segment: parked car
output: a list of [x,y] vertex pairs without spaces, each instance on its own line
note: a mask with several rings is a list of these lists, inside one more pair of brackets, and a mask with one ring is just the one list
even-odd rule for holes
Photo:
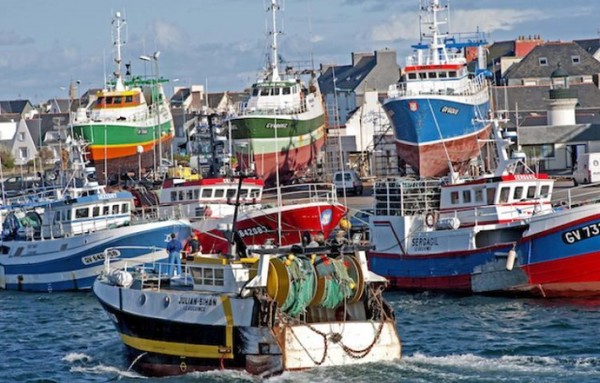
[[374,213],[374,209],[363,209],[358,211],[350,217],[351,228],[350,226],[350,235],[351,239],[356,233],[362,233],[362,240],[369,240],[370,236],[370,232],[369,227],[371,217]]
[[334,173],[333,180],[337,191],[340,195],[345,189],[347,193],[351,192],[355,195],[362,195],[363,191],[363,184],[359,176],[356,171],[352,170],[348,170],[344,171],[339,171]]

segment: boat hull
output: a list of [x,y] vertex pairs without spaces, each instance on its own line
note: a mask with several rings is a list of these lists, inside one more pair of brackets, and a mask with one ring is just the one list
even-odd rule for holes
[[277,176],[277,170],[279,170],[279,182],[284,183],[290,180],[295,174],[305,172],[311,164],[316,162],[321,149],[325,142],[325,120],[324,115],[318,115],[314,117],[296,118],[288,116],[276,116],[268,117],[246,116],[231,120],[234,134],[234,149],[238,163],[241,169],[254,169],[256,175],[270,185],[276,184]]
[[449,171],[448,161],[457,166],[459,170],[463,170],[468,162],[479,154],[480,147],[484,144],[479,140],[488,139],[490,132],[490,127],[487,123],[479,122],[489,109],[489,99],[485,90],[471,96],[399,97],[386,100],[384,107],[394,129],[398,153],[399,157],[416,170],[421,177],[435,177],[447,175]]
[[[147,261],[147,263],[164,263],[168,256],[165,250],[167,236],[173,232],[179,233],[179,238],[188,238],[191,232],[191,227],[187,221],[163,221],[150,223],[119,227],[75,236],[35,241],[12,241],[2,243],[6,253],[15,248],[24,247],[20,256],[0,255],[0,288],[9,290],[36,291],[40,292],[90,290],[94,281],[104,268],[104,250],[110,247],[122,247],[110,253],[111,258],[118,258],[119,263]],[[137,246],[156,247],[155,251],[149,252],[147,248],[125,248]]]
[[[270,239],[275,243],[279,242],[279,231],[281,231],[281,246],[302,243],[302,234],[306,232],[313,233],[322,231],[326,238],[331,234],[347,211],[343,205],[335,203],[319,202],[300,205],[285,205],[280,208],[271,208],[251,209],[240,213],[235,229],[246,246],[263,245]],[[203,251],[208,253],[227,252],[229,244],[219,227],[222,224],[228,224],[232,222],[228,217],[224,219],[206,219],[193,222],[194,228],[200,231],[199,240],[202,245]]]

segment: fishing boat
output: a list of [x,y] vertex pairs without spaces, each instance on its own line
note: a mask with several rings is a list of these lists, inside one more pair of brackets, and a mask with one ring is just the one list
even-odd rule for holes
[[123,76],[121,52],[123,44],[122,31],[125,22],[118,11],[113,19],[114,35],[114,46],[116,50],[114,80],[96,94],[96,100],[86,109],[80,107],[72,123],[74,135],[87,141],[89,145],[89,160],[100,170],[104,170],[106,177],[141,168],[157,168],[157,164],[164,156],[164,150],[170,147],[174,134],[173,118],[162,85],[167,80],[158,77],[158,73],[154,71],[160,52],[156,52],[152,57],[141,56],[151,62],[153,78],[131,77],[128,66],[126,76]]
[[[465,35],[460,38],[450,37],[449,33],[440,27],[448,22],[442,19],[440,12],[449,12],[449,6],[440,4],[440,0],[421,0],[421,41],[411,47],[415,50],[413,55],[407,58],[401,82],[390,86],[388,96],[383,105],[394,130],[398,155],[422,177],[440,177],[448,174],[448,167],[450,163],[456,172],[465,172],[469,167],[470,160],[478,156],[482,140],[489,137],[490,127],[484,120],[490,108],[484,52],[483,48],[486,43],[481,34]],[[476,73],[470,73],[465,53],[477,50],[479,68]]]
[[[263,245],[268,242],[284,246],[302,243],[303,235],[322,232],[327,238],[339,224],[347,212],[347,208],[338,201],[335,187],[330,184],[311,184],[291,185],[263,190],[265,182],[261,179],[242,177],[225,178],[219,177],[191,181],[177,182],[173,179],[166,179],[159,193],[159,217],[179,216],[189,219],[198,233],[199,240],[205,252],[212,253],[226,253],[230,242],[225,233],[233,221],[238,193],[240,206],[236,219],[236,231],[245,246]],[[239,181],[241,185],[238,190]]]
[[87,176],[95,170],[80,159],[73,158],[69,163],[74,171],[65,185],[42,190],[38,193],[12,199],[3,210],[2,234],[0,241],[0,289],[31,291],[70,291],[91,289],[93,282],[103,269],[104,249],[117,246],[121,248],[107,254],[118,264],[132,262],[154,264],[166,261],[168,255],[165,250],[167,236],[176,232],[182,240],[188,239],[192,229],[188,220],[157,219],[156,215],[140,215],[133,211],[134,203],[132,194],[124,191],[107,192],[105,187]]
[[492,123],[499,160],[495,173],[471,179],[458,178],[448,180],[398,179],[377,183],[375,187],[375,215],[371,221],[371,234],[375,249],[368,254],[371,269],[389,279],[393,287],[405,290],[427,290],[470,294],[475,293],[521,295],[551,297],[578,297],[600,295],[600,208],[597,192],[583,192],[577,197],[574,190],[569,190],[565,199],[552,199],[554,180],[543,174],[533,172],[517,159],[509,159],[506,151],[507,143],[502,139],[497,119]]
[[289,248],[255,249],[243,256],[201,255],[187,262],[181,278],[164,279],[161,272],[130,264],[128,269],[114,268],[111,260],[106,256],[106,270],[94,283],[93,292],[111,319],[127,349],[127,355],[133,369],[145,375],[154,376],[176,375],[215,369],[235,369],[266,377],[285,372],[319,367],[342,366],[398,360],[402,354],[393,311],[382,295],[385,279],[368,271],[364,249],[348,245],[343,253],[332,255],[327,248]]
[[316,162],[326,137],[325,124],[325,112],[322,98],[314,72],[309,71],[311,75],[307,87],[299,74],[290,69],[286,69],[285,73],[280,73],[277,40],[276,12],[279,8],[276,0],[271,0],[272,28],[271,62],[262,79],[252,85],[250,99],[241,107],[239,112],[226,122],[231,124],[235,155],[238,166],[242,171],[250,169],[270,185],[278,185],[304,173],[312,163]]

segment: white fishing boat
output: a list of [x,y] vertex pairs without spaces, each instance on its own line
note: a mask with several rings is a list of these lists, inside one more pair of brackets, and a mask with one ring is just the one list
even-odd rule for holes
[[202,255],[187,263],[181,279],[161,279],[162,272],[129,263],[127,269],[119,268],[106,256],[106,269],[94,284],[93,291],[115,326],[125,346],[133,369],[150,376],[175,375],[214,369],[238,369],[262,376],[269,376],[283,372],[322,367],[393,361],[400,358],[401,347],[393,311],[381,295],[386,281],[368,270],[364,248],[349,246],[340,254],[330,254],[326,248],[290,248],[256,249],[242,257]]

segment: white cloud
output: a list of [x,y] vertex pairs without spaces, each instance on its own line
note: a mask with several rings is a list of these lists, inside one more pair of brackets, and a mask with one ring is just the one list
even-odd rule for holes
[[[513,30],[518,25],[529,20],[535,19],[539,19],[551,17],[540,10],[524,9],[525,10],[508,9],[482,9],[480,10],[459,10],[451,12],[450,17],[450,26],[451,32],[473,32],[477,30],[487,33],[501,30],[506,31]],[[385,42],[401,40],[418,40],[419,29],[418,22],[419,18],[417,12],[408,12],[401,15],[396,14],[392,15],[391,20],[386,23],[373,27],[371,31],[371,40],[378,42]]]
[[161,20],[157,20],[150,25],[152,36],[155,37],[156,44],[164,49],[166,47],[181,48],[187,44],[187,34],[184,29],[178,26]]
[[320,35],[312,35],[310,39],[311,44],[312,43],[315,43],[320,42],[324,40],[324,37]]

